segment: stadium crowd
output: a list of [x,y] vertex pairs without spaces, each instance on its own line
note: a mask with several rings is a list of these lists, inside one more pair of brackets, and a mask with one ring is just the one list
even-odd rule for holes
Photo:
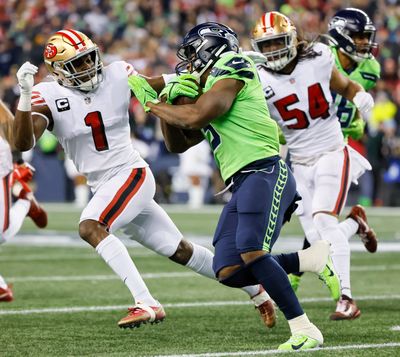
[[[237,32],[243,49],[251,50],[250,33],[254,22],[263,12],[277,10],[289,16],[303,30],[306,37],[312,39],[326,32],[328,19],[340,8],[351,6],[364,10],[372,19],[377,29],[376,41],[379,45],[377,58],[381,65],[381,79],[373,93],[376,103],[368,122],[366,134],[362,140],[351,144],[369,159],[373,167],[372,173],[365,175],[358,189],[353,191],[353,200],[358,200],[365,205],[400,205],[400,181],[400,45],[398,41],[400,34],[400,3],[396,0],[361,0],[349,1],[295,0],[281,1],[229,0],[113,0],[105,1],[83,0],[79,1],[61,0],[0,0],[0,97],[15,111],[19,95],[15,72],[27,60],[40,67],[36,81],[43,79],[47,74],[42,58],[45,42],[54,31],[63,28],[72,28],[84,32],[99,45],[105,64],[118,60],[124,60],[132,64],[138,72],[148,76],[172,72],[177,62],[176,53],[177,45],[185,32],[198,23],[206,21],[217,21],[227,24]],[[186,184],[181,181],[181,175],[173,175],[179,171],[179,156],[166,153],[157,119],[150,114],[145,114],[138,102],[134,98],[131,103],[132,136],[140,152],[150,164],[158,182],[157,200],[161,202],[180,202],[179,192]],[[38,145],[34,154],[52,154],[61,157],[56,144],[48,140]],[[208,178],[212,183],[210,192],[219,190],[222,182],[209,170]],[[211,193],[205,202],[212,202],[216,200]]]

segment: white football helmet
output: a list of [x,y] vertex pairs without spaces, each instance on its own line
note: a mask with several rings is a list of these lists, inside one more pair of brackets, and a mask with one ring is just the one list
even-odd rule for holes
[[[102,71],[103,65],[100,59],[98,47],[84,33],[71,29],[64,29],[53,34],[47,41],[44,52],[44,62],[48,70],[59,84],[65,87],[78,89],[82,91],[88,92],[96,89],[102,80]],[[76,67],[79,67],[79,63],[86,55],[90,55],[90,59],[93,64],[90,68],[84,70],[78,71]]]
[[[271,11],[264,14],[257,22],[252,32],[252,45],[255,51],[262,53],[266,58],[265,66],[273,71],[278,71],[282,69],[296,57],[297,53],[297,46],[298,44],[296,28],[287,16],[275,11]],[[263,53],[261,44],[264,44],[265,42],[278,39],[282,39],[284,44],[284,48],[277,50]]]

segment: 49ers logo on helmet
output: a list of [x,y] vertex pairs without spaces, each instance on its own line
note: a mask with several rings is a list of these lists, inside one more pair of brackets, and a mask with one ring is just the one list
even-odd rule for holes
[[44,51],[44,55],[46,59],[50,59],[56,56],[57,52],[57,47],[52,44],[51,43],[47,45]]

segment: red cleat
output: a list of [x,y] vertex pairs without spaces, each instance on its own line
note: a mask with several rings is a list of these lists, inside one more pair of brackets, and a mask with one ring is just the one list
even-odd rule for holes
[[118,326],[122,328],[131,328],[140,327],[141,324],[152,323],[150,324],[158,323],[164,320],[166,315],[164,310],[162,306],[152,307],[139,303],[134,306],[127,309],[129,312],[127,316],[123,318],[118,322]]
[[261,317],[266,327],[271,328],[275,326],[276,322],[276,313],[274,304],[270,297],[266,293],[263,287],[260,284],[260,289],[259,293],[251,298],[255,304],[255,308],[259,311]]
[[31,192],[28,192],[24,189],[22,189],[19,194],[19,198],[22,199],[29,200],[31,204],[30,208],[27,215],[31,218],[36,225],[36,226],[40,228],[44,228],[47,226],[48,220],[46,211],[40,206]]
[[337,304],[337,307],[335,312],[331,314],[330,319],[335,321],[340,320],[353,320],[357,318],[361,315],[361,311],[360,310],[357,306],[354,300],[345,295],[342,295]]
[[10,285],[8,285],[7,288],[1,288],[0,286],[0,302],[11,302],[13,299],[13,295],[12,286]]
[[371,253],[376,252],[378,243],[377,239],[376,234],[372,228],[370,228],[367,222],[367,218],[365,210],[361,205],[357,205],[352,207],[350,212],[347,218],[351,218],[357,222],[359,226],[357,233],[360,237],[366,249]]

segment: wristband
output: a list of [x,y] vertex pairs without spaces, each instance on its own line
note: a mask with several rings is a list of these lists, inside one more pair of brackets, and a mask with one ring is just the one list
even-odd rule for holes
[[162,74],[163,80],[164,78],[165,86],[171,81],[177,77],[178,76],[174,73],[172,74]]
[[21,93],[17,108],[19,111],[30,112],[31,110],[31,93],[25,93],[21,92]]

